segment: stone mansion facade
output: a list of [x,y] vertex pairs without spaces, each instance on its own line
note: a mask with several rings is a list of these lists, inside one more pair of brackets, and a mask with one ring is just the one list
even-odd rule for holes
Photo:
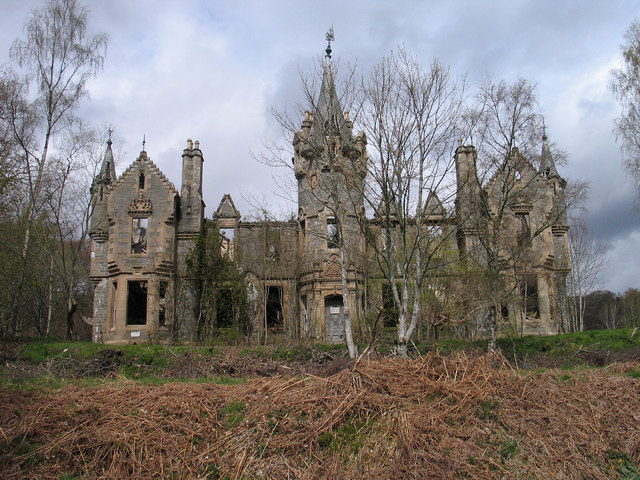
[[[214,225],[220,233],[221,251],[240,266],[246,281],[249,303],[249,335],[264,340],[280,338],[340,342],[344,339],[345,301],[352,318],[365,316],[375,296],[377,304],[386,303],[384,288],[369,292],[366,281],[376,274],[367,260],[370,256],[357,214],[346,214],[341,220],[341,237],[349,258],[340,262],[341,249],[337,248],[335,209],[330,207],[335,198],[318,192],[334,192],[364,210],[362,194],[367,170],[366,135],[353,133],[353,125],[338,102],[330,69],[326,68],[316,107],[307,113],[294,137],[294,171],[298,187],[298,219],[287,222],[244,221],[229,194],[224,196],[211,220],[205,220],[202,186],[204,158],[199,143],[188,140],[182,155],[182,183],[179,190],[165,177],[145,151],[117,178],[109,139],[101,170],[92,184],[93,209],[90,232],[92,244],[90,276],[94,286],[93,340],[114,343],[161,341],[170,339],[172,325],[182,325],[182,339],[189,340],[188,326],[197,322],[196,297],[185,280],[187,257],[201,233]],[[539,170],[517,152],[513,155],[523,195],[509,205],[504,228],[510,228],[518,242],[529,241],[521,261],[527,264],[528,283],[522,294],[526,299],[504,306],[503,315],[521,326],[521,333],[558,333],[563,314],[563,288],[568,271],[567,222],[564,210],[564,181],[557,172],[545,140]],[[483,221],[478,204],[480,198],[492,200],[504,183],[500,171],[484,186],[477,181],[475,147],[460,144],[455,153],[458,188],[455,215],[447,216],[441,204],[434,208],[431,223],[455,230],[452,241],[461,256],[474,255]],[[348,183],[329,159],[338,158],[343,168],[353,172]]]

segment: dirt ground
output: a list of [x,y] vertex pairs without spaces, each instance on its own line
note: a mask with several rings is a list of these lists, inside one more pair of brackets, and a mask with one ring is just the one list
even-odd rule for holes
[[[435,353],[413,360],[363,359],[355,364],[332,358],[318,364],[322,371],[312,372],[311,358],[297,366],[252,357],[243,365],[221,358],[204,365],[187,354],[166,374],[198,379],[214,372],[255,377],[239,385],[218,385],[212,382],[174,381],[160,385],[142,385],[131,380],[105,378],[104,384],[90,387],[72,386],[50,391],[0,390],[0,478],[10,479],[135,478],[211,479],[272,478],[276,479],[503,478],[603,478],[637,479],[640,451],[640,362],[629,361],[595,369],[521,371],[497,355],[457,353],[446,356]],[[103,373],[120,355],[104,352],[96,368]]]

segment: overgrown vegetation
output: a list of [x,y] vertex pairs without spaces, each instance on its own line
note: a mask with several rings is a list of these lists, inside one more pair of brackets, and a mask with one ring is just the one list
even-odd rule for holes
[[640,455],[638,379],[626,374],[639,369],[638,361],[568,375],[558,371],[526,372],[515,370],[501,355],[458,352],[447,355],[432,352],[416,360],[384,359],[380,361],[364,360],[326,379],[313,375],[278,376],[229,386],[207,383],[135,384],[127,380],[99,386],[71,385],[61,390],[33,392],[0,388],[0,428],[0,476],[5,479],[78,477],[134,478],[411,478],[411,474],[428,472],[431,478],[551,478],[638,479]]
[[[35,339],[27,342],[6,342],[0,345],[0,355],[3,365],[0,375],[0,384],[13,389],[55,390],[71,385],[91,387],[109,382],[132,381],[146,385],[193,381],[230,385],[245,382],[247,378],[280,374],[293,375],[304,372],[324,376],[333,374],[350,366],[345,345],[326,345],[254,346],[239,348],[226,346],[150,345],[107,345],[88,342],[50,341]],[[613,363],[637,358],[640,351],[640,335],[632,335],[632,329],[599,330],[543,337],[500,338],[498,344],[505,358],[515,367],[541,372],[551,368],[602,367]],[[463,351],[487,351],[487,340],[471,342],[451,339],[433,343],[417,345],[418,350],[411,349],[409,353],[416,357],[435,350],[447,354]],[[490,398],[479,403],[475,416],[489,416],[496,406]],[[374,357],[393,356],[393,347],[379,345],[370,352]],[[640,378],[640,368],[632,367],[624,374],[631,378]],[[558,381],[568,383],[576,381],[569,374],[557,376]]]
[[237,345],[250,331],[250,323],[248,317],[247,287],[243,276],[237,264],[221,251],[221,245],[222,237],[217,227],[211,225],[198,238],[195,247],[190,253],[187,259],[187,275],[196,294],[196,309],[195,316],[198,322],[194,326],[197,338],[201,340],[221,337],[234,340]]

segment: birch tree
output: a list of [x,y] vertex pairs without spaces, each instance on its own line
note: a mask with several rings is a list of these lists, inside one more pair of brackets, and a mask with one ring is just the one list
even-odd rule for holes
[[[65,140],[61,148],[50,156],[51,169],[51,180],[44,185],[43,196],[46,201],[48,214],[54,233],[47,247],[50,258],[51,277],[50,284],[54,282],[60,286],[59,290],[64,298],[67,337],[71,339],[76,338],[77,334],[73,317],[78,308],[78,297],[88,294],[89,280],[88,235],[92,210],[90,186],[100,166],[103,141],[99,142],[96,133],[81,126],[76,129],[67,129],[64,133]],[[53,302],[50,300],[47,318],[46,335],[51,329]]]
[[[87,36],[88,11],[74,0],[50,0],[41,8],[34,11],[25,26],[25,39],[15,41],[10,51],[12,58],[24,72],[24,80],[32,89],[16,101],[16,105],[23,104],[25,108],[15,108],[7,121],[19,146],[28,184],[26,206],[23,213],[23,228],[20,266],[11,303],[5,323],[5,331],[10,334],[19,333],[18,312],[20,296],[25,278],[25,270],[31,242],[32,227],[43,191],[43,186],[51,149],[55,149],[61,133],[76,121],[75,110],[86,91],[86,82],[102,68],[107,40],[104,34]],[[33,129],[25,129],[25,125],[34,125]],[[25,118],[34,120],[26,123]]]
[[474,223],[467,226],[476,230],[477,245],[474,251],[466,252],[468,258],[482,274],[484,291],[476,300],[485,307],[491,349],[495,349],[497,331],[500,323],[502,306],[511,302],[520,295],[519,289],[527,286],[529,275],[517,267],[528,263],[518,261],[529,254],[531,243],[555,222],[559,214],[566,213],[566,207],[533,228],[523,217],[518,225],[511,207],[515,204],[535,204],[536,192],[535,184],[538,180],[537,171],[528,159],[539,157],[544,135],[543,119],[539,111],[534,85],[523,79],[510,83],[500,79],[488,78],[481,85],[472,105],[465,114],[465,131],[467,138],[477,146],[477,178],[470,179],[475,186],[469,194],[475,193],[473,201],[478,211],[477,217],[460,220]]
[[[390,288],[397,317],[397,335],[398,351],[401,356],[407,356],[407,346],[415,332],[422,314],[422,295],[434,270],[444,266],[438,260],[442,250],[451,239],[452,230],[431,222],[435,217],[442,221],[446,215],[443,204],[451,203],[455,194],[453,154],[457,123],[461,113],[464,83],[452,79],[449,69],[436,60],[426,68],[404,50],[400,50],[381,61],[363,82],[363,106],[359,121],[364,128],[369,142],[369,181],[364,196],[368,209],[374,216],[372,228],[377,234],[367,235],[368,245],[373,250],[378,266]],[[369,222],[362,218],[362,224],[369,228]]]
[[[348,124],[353,125],[348,116],[352,106],[356,105],[356,77],[354,68],[345,67],[338,76],[338,66],[330,60],[328,49],[327,57],[321,62],[321,75],[317,71],[307,76],[302,76],[301,81],[304,97],[304,104],[293,119],[285,112],[274,110],[274,116],[282,128],[288,141],[293,139],[295,157],[308,164],[312,162],[319,167],[307,200],[331,220],[326,229],[307,229],[305,233],[326,244],[327,250],[336,251],[340,273],[345,338],[351,359],[357,357],[357,346],[353,336],[353,321],[358,312],[351,312],[349,302],[349,268],[362,262],[363,254],[360,244],[352,238],[360,238],[356,212],[363,207],[363,189],[362,184],[366,171],[358,166],[354,156],[363,157],[364,146],[362,138],[352,138]],[[261,157],[260,161],[273,166],[285,167],[296,176],[303,174],[290,163],[282,159],[289,155],[289,150],[282,150],[278,147],[270,147],[267,155]],[[301,138],[297,126],[301,116],[314,132],[309,138]],[[299,152],[303,143],[307,146],[304,153]],[[322,78],[319,94],[317,78]],[[339,78],[339,88],[336,87],[336,78]],[[292,184],[284,188],[291,190]],[[353,146],[360,141],[359,147]]]
[[640,21],[636,18],[627,29],[624,36],[624,42],[621,46],[622,65],[611,72],[611,79],[610,88],[621,104],[622,110],[620,117],[615,121],[615,131],[622,150],[625,167],[635,180],[637,189],[640,185]]
[[583,331],[585,311],[589,294],[597,290],[601,284],[601,275],[607,266],[607,257],[602,247],[595,242],[584,221],[577,220],[572,223],[569,233],[569,250],[571,270],[568,276],[568,287],[570,318],[570,330],[575,331]]

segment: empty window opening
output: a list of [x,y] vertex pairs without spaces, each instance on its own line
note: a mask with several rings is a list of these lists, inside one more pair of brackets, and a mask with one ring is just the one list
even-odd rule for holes
[[383,325],[386,327],[393,327],[397,325],[398,317],[397,310],[394,303],[393,294],[391,286],[387,283],[383,283],[382,286],[383,319]]
[[132,221],[131,248],[131,253],[140,254],[147,252],[147,238],[148,222],[148,218],[133,218]]
[[129,281],[128,284],[127,311],[127,325],[146,325],[147,321],[147,281]]
[[233,297],[231,289],[223,288],[216,290],[216,324],[218,328],[231,328],[234,324],[234,306]]
[[117,302],[117,282],[113,281],[115,282],[112,282],[112,291],[111,300],[112,304],[111,315],[111,328],[115,327],[116,320]]
[[230,240],[233,240],[235,235],[235,229],[233,228],[222,228],[219,230],[221,236],[226,238]]
[[274,261],[280,261],[281,245],[281,241],[280,236],[281,234],[279,229],[274,229],[267,227],[266,236],[266,255],[269,260]]
[[531,235],[530,226],[530,218],[528,213],[517,213],[516,216],[517,242],[518,246],[522,247],[530,245],[530,239]]
[[139,183],[138,188],[141,190],[145,188],[145,177],[144,173],[140,173],[139,178]]
[[158,322],[159,327],[165,327],[166,325],[166,310],[165,305],[160,305],[159,307]]
[[539,318],[539,312],[537,288],[537,283],[535,278],[531,278],[526,280],[523,285],[521,285],[520,291],[522,299],[522,302],[526,316],[530,318]]
[[302,330],[304,334],[307,334],[309,329],[308,316],[308,301],[306,295],[303,295],[299,298],[301,299],[300,310],[302,325]]
[[340,248],[340,234],[337,222],[335,216],[327,216],[327,248]]
[[280,329],[283,324],[283,310],[282,306],[283,302],[283,291],[282,286],[266,286],[266,316],[265,321],[268,329]]
[[220,238],[220,251],[222,256],[226,256],[233,260],[233,241],[235,233],[235,228],[222,228],[219,230]]
[[166,326],[166,297],[168,285],[168,281],[160,281],[158,292],[159,299],[159,303],[158,324],[161,328]]

